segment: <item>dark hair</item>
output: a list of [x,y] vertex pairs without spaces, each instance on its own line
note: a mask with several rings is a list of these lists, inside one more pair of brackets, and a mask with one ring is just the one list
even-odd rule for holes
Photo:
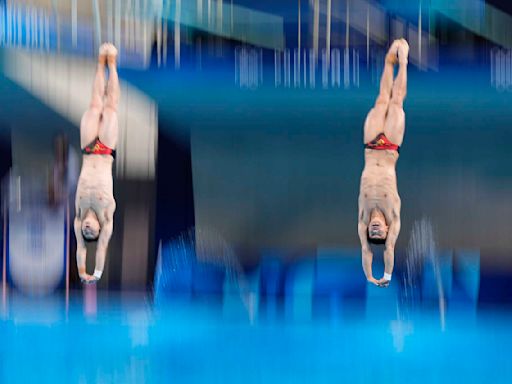
[[90,243],[95,242],[98,240],[99,236],[99,233],[95,238],[89,239],[91,238],[86,238],[85,235],[84,237],[82,232],[82,237],[86,243]]
[[382,239],[378,238],[371,238],[367,232],[367,239],[370,244],[379,245],[385,244],[386,242],[386,238]]

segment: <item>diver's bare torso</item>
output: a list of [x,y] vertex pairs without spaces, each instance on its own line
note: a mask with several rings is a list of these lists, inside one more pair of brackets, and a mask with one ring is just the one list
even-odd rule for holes
[[370,215],[373,209],[377,208],[385,215],[387,222],[391,222],[400,216],[400,199],[397,189],[397,183],[395,167],[399,156],[397,152],[392,150],[379,150],[365,149],[365,166],[361,178],[359,200],[359,220],[368,225],[370,219]]
[[78,183],[76,197],[76,208],[79,213],[80,218],[83,219],[90,208],[96,213],[99,223],[103,226],[104,220],[112,220],[115,209],[115,200],[113,196],[112,166],[114,158],[110,155],[84,155],[83,158],[82,168]]

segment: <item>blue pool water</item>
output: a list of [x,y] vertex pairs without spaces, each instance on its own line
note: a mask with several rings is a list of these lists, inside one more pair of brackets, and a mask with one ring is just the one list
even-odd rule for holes
[[315,383],[366,382],[423,383],[460,381],[466,383],[487,382],[491,377],[494,383],[507,383],[512,371],[509,361],[512,333],[510,329],[511,311],[501,308],[448,308],[443,327],[437,305],[404,309],[398,302],[384,298],[364,304],[353,302],[345,304],[335,314],[329,306],[307,318],[290,316],[278,308],[273,316],[261,310],[250,316],[236,298],[207,297],[191,300],[176,298],[156,305],[147,294],[97,293],[96,303],[89,297],[77,293],[71,297],[67,312],[63,298],[30,299],[17,296],[9,297],[0,324],[0,383],[56,382],[77,383],[160,383],[164,382],[195,383]]

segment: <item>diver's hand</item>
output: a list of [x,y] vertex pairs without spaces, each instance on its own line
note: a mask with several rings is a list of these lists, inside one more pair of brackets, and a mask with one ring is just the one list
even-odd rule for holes
[[373,284],[377,286],[379,286],[379,284],[378,279],[377,281],[374,277],[371,277],[367,278],[367,280],[368,282]]
[[377,281],[377,285],[380,287],[387,288],[389,286],[390,280],[388,280],[383,277],[384,278],[382,278],[378,280]]
[[98,279],[95,276],[87,274],[85,274],[80,276],[81,282],[84,284],[91,284],[95,283]]

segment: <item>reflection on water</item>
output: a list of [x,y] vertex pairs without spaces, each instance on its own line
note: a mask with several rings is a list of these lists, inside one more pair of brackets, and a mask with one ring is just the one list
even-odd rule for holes
[[512,92],[512,50],[508,49],[503,49],[493,48],[490,53],[491,81],[491,85],[499,91],[501,92],[505,91]]
[[222,294],[225,298],[239,297],[245,307],[249,318],[254,318],[255,299],[258,294],[259,284],[250,281],[246,275],[241,264],[240,259],[236,254],[232,246],[215,230],[203,228],[193,228],[168,243],[160,244],[159,252],[155,274],[154,286],[155,300],[165,302],[169,297],[185,294]]
[[413,225],[407,250],[407,256],[405,264],[404,285],[404,296],[407,304],[413,305],[421,298],[419,294],[425,265],[430,265],[433,272],[433,277],[437,291],[437,296],[439,303],[439,312],[442,330],[445,328],[445,297],[439,262],[439,252],[434,237],[432,224],[429,219],[424,218],[416,222]]

